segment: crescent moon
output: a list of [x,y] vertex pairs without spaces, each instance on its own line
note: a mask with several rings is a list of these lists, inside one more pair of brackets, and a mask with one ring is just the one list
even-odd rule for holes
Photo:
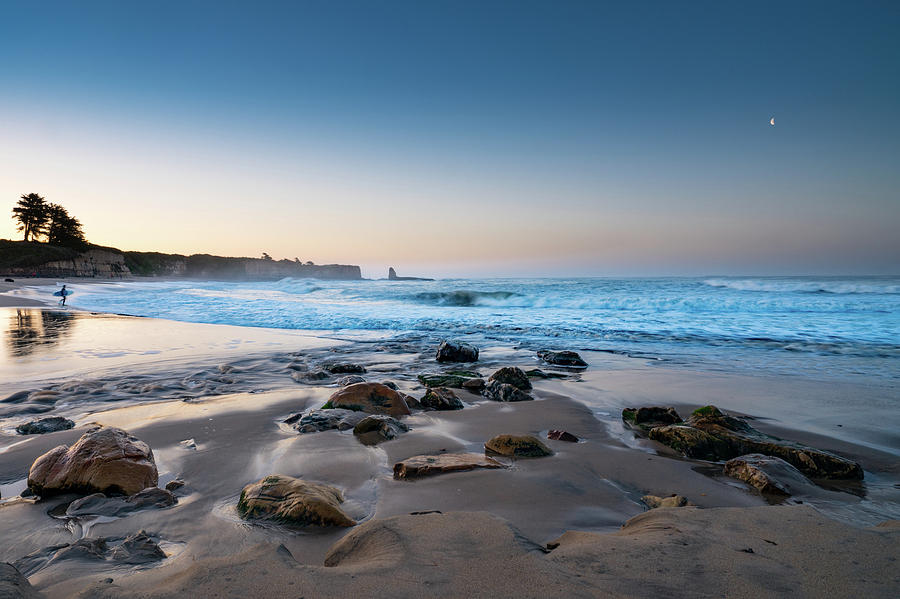
[[770,125],[774,126],[775,124],[775,120],[773,116],[770,120]]

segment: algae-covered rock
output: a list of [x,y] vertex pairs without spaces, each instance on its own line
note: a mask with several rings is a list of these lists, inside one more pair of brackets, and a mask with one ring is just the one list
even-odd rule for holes
[[396,417],[409,415],[410,411],[401,394],[397,391],[378,383],[356,383],[342,389],[333,394],[326,405],[333,408],[340,408],[364,412],[372,414],[383,414]]
[[490,439],[484,446],[486,452],[490,452],[509,457],[541,457],[551,455],[553,453],[545,444],[535,437],[530,435],[517,435],[501,434]]
[[664,426],[678,423],[682,421],[681,417],[673,407],[654,407],[628,408],[623,409],[622,416],[623,421],[632,425],[648,431],[653,428],[660,426]]
[[423,397],[420,402],[423,407],[435,410],[459,410],[465,408],[462,402],[451,389],[444,387],[437,387],[435,388],[430,388]]
[[342,511],[340,505],[344,500],[340,490],[330,486],[306,481],[289,476],[276,474],[268,476],[245,487],[241,492],[237,507],[239,514],[246,519],[267,520],[298,525],[304,525],[348,527],[355,525],[355,521]]
[[517,388],[524,391],[528,391],[532,389],[532,385],[526,373],[518,367],[503,367],[495,372],[489,377],[488,382],[498,382],[512,385]]
[[789,496],[812,484],[799,470],[780,458],[761,454],[748,454],[730,460],[725,464],[724,473],[728,476],[744,481],[764,494],[784,496]]

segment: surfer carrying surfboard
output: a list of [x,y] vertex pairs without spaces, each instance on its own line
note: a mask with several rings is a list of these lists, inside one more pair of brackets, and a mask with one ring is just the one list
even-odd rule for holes
[[59,300],[60,305],[65,306],[66,302],[66,298],[68,294],[68,292],[65,284],[63,284],[61,289],[59,293],[60,293],[61,297],[60,302]]

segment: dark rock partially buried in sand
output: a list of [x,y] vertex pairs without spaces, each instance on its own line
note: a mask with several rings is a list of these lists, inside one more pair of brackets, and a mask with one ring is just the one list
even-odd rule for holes
[[366,369],[363,365],[354,363],[344,362],[331,362],[323,366],[324,370],[332,374],[362,374],[366,373]]
[[0,563],[0,599],[41,599],[42,595],[37,592],[31,585],[28,580],[12,564],[6,563]]
[[334,393],[324,407],[329,408],[341,408],[375,414],[383,414],[395,417],[409,415],[410,411],[401,394],[397,391],[378,383],[357,383],[344,388]]
[[447,341],[442,341],[436,352],[436,360],[439,362],[474,362],[478,360],[479,354],[479,349],[473,345],[461,342]]
[[323,526],[350,527],[356,525],[355,521],[342,511],[340,505],[344,500],[340,490],[324,484],[314,483],[283,475],[270,475],[259,481],[246,486],[241,492],[237,507],[239,514],[245,519],[268,520],[290,524]]
[[357,375],[349,375],[344,377],[343,377],[337,381],[338,385],[343,387],[358,383],[363,383],[367,381],[364,377]]
[[[52,563],[68,560],[111,561],[122,564],[135,565],[144,565],[163,560],[167,557],[152,536],[143,531],[124,537],[95,537],[83,538],[75,542],[52,546],[33,552],[16,561],[15,565],[20,571],[30,575]],[[0,593],[0,598],[5,597]]]
[[437,387],[429,389],[420,401],[421,405],[425,408],[444,411],[449,410],[459,410],[465,408],[462,402],[451,389],[444,387]]
[[301,433],[311,433],[337,429],[342,430],[352,429],[360,421],[366,417],[365,412],[343,409],[319,409],[304,413],[295,414],[282,421]]
[[332,375],[326,371],[319,369],[319,370],[307,372],[296,371],[291,374],[291,378],[298,383],[314,383],[330,379]]
[[623,409],[622,414],[622,419],[627,423],[648,431],[653,428],[682,422],[681,417],[673,407],[655,407],[627,408]]
[[561,373],[553,372],[547,372],[540,369],[532,369],[524,372],[529,378],[552,379],[557,379],[568,378],[570,375]]
[[481,378],[472,378],[466,380],[462,382],[461,388],[476,394],[480,394],[483,390],[486,385],[485,381]]
[[725,464],[724,473],[728,476],[745,482],[764,494],[784,496],[789,496],[812,484],[802,473],[790,464],[780,458],[758,454],[748,454],[730,460]]
[[392,417],[384,415],[369,415],[364,418],[354,427],[353,432],[359,439],[363,443],[367,445],[373,445],[383,441],[391,440],[408,431],[409,427],[403,423]]
[[501,434],[492,438],[484,444],[485,451],[509,457],[540,457],[552,455],[552,451],[547,446],[534,436],[526,435],[517,435]]
[[550,430],[547,435],[548,439],[553,440],[563,441],[576,443],[580,440],[578,437],[568,432],[559,430]]
[[482,454],[472,453],[445,453],[434,455],[421,455],[408,458],[394,465],[394,479],[409,479],[452,472],[465,471],[481,468],[496,469],[506,467],[499,462]]
[[542,350],[537,352],[538,357],[545,362],[551,364],[559,366],[579,368],[583,368],[589,366],[577,352],[565,350],[561,351]]
[[761,433],[742,420],[724,414],[713,405],[695,410],[685,425],[672,425],[653,428],[649,433],[649,438],[665,444],[689,457],[714,461],[729,460],[742,455],[756,453],[782,458],[809,478],[834,479],[863,479],[863,472],[859,464],[836,455]]
[[517,388],[524,391],[528,391],[532,389],[532,385],[526,373],[518,367],[503,367],[492,374],[488,379],[488,383],[497,382],[512,385]]
[[494,401],[505,402],[509,402],[530,401],[534,399],[531,395],[510,384],[493,381],[486,385],[482,393],[486,398]]
[[480,381],[480,386],[484,386],[484,381],[477,372],[471,371],[452,371],[444,373],[427,373],[418,375],[417,377],[420,383],[427,387],[472,388],[468,385],[479,385],[476,381]]
[[96,493],[133,495],[149,487],[156,487],[158,480],[158,474],[152,451],[148,445],[120,428],[104,427],[87,432],[70,447],[61,445],[38,457],[31,466],[28,477],[28,488],[37,495],[44,497],[62,493]]
[[93,494],[72,502],[66,509],[66,516],[73,517],[92,515],[96,516],[121,517],[137,511],[153,508],[161,508],[170,507],[178,501],[170,491],[153,487],[145,489],[134,495],[126,497],[108,497],[101,493]]
[[641,500],[645,504],[651,509],[661,508],[682,507],[689,505],[689,501],[686,497],[679,495],[673,495],[665,497],[650,495],[644,495]]
[[16,431],[20,434],[24,435],[39,434],[43,434],[72,429],[75,424],[73,421],[62,417],[47,417],[25,423],[16,427]]

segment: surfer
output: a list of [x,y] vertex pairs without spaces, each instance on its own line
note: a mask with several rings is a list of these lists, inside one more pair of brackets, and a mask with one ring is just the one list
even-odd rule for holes
[[66,298],[68,294],[68,292],[64,283],[60,292],[61,297],[60,301],[60,305],[65,306],[66,304]]

